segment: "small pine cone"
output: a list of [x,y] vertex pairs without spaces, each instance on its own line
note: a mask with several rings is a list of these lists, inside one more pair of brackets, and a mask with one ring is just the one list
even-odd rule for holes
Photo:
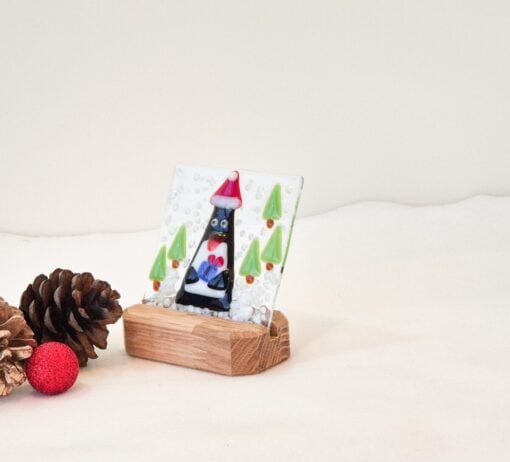
[[22,295],[20,306],[39,343],[44,343],[50,341],[57,341],[67,344],[77,355],[81,366],[85,366],[89,358],[94,359],[98,357],[94,350],[94,346],[104,350],[107,346],[108,329],[105,325],[114,323],[122,316],[122,309],[118,302],[120,296],[118,292],[112,289],[109,283],[95,279],[91,273],[74,273],[69,270],[56,269],[48,277],[41,274],[27,288]]
[[10,394],[14,388],[20,385],[26,380],[25,369],[25,362],[31,355],[33,350],[36,346],[34,334],[26,322],[22,312],[18,309],[11,306],[0,297],[0,396],[5,396]]

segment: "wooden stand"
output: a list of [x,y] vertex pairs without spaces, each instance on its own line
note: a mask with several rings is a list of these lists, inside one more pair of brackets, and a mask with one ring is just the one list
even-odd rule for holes
[[280,311],[275,311],[270,329],[255,324],[243,323],[211,317],[180,312],[174,310],[139,304],[124,310],[124,323],[125,347],[128,354],[134,356],[232,376],[254,374],[261,372],[285,360],[290,356],[289,331],[287,318]]

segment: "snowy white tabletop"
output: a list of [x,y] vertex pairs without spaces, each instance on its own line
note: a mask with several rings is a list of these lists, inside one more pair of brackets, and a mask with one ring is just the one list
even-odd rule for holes
[[[27,383],[0,402],[4,440],[2,460],[70,461],[137,460],[180,460],[235,461],[242,460],[454,461],[508,461],[510,440],[510,198],[477,197],[454,205],[415,208],[379,203],[367,203],[344,207],[329,213],[297,221],[294,241],[277,303],[290,319],[292,359],[260,375],[232,378],[128,357],[124,352],[121,322],[111,328],[110,347],[83,369],[75,387],[59,397],[38,396]],[[121,303],[126,307],[141,300],[158,230],[136,233],[50,238],[30,238],[0,235],[0,294],[14,305],[34,275],[60,267],[92,272],[96,277],[108,280],[122,295]]]

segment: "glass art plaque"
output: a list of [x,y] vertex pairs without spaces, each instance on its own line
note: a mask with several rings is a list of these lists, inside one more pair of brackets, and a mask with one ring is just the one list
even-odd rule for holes
[[267,326],[270,322],[286,259],[303,181],[303,177],[269,175],[242,170],[236,171],[178,165],[175,171],[165,213],[165,219],[161,229],[161,237],[149,275],[150,282],[144,298],[145,303],[188,312],[260,324]]

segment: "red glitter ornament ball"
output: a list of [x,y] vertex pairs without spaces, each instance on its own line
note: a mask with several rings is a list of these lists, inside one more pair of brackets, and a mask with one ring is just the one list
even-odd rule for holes
[[49,342],[41,345],[36,348],[27,363],[26,372],[28,380],[32,387],[41,393],[49,395],[53,395],[62,393],[68,390],[76,381],[79,371],[79,362],[77,357],[71,348],[62,343],[56,342]]

